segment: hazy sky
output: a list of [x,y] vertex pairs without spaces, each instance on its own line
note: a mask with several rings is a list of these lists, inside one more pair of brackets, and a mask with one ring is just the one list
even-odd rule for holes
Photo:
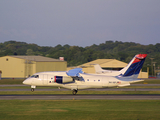
[[95,44],[99,44],[109,40],[117,41],[130,42],[134,42],[146,45],[160,43],[160,0],[0,0],[0,43],[11,40],[37,44],[41,46],[55,46],[59,44],[63,45],[67,44],[71,45],[84,46],[82,47],[89,46]]

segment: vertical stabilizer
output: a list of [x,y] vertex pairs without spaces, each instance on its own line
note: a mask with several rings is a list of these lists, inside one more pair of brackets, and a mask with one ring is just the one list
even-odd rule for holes
[[147,55],[148,54],[138,54],[134,56],[134,57],[127,66],[120,71],[122,76],[124,77],[128,76],[137,75],[137,77],[142,67],[144,62]]
[[103,73],[104,70],[101,68],[99,64],[95,64],[94,66],[96,74],[97,73]]

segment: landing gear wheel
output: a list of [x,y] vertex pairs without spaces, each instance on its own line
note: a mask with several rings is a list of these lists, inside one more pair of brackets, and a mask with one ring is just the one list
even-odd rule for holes
[[31,92],[34,92],[34,88],[31,88]]
[[76,95],[77,91],[77,90],[74,89],[72,92],[73,95]]

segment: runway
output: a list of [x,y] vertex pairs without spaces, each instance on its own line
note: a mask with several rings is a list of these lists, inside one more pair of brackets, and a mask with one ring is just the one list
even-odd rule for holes
[[[82,94],[73,95],[65,94],[60,94],[58,95],[0,95],[0,100],[72,100],[91,99],[100,100],[98,99],[107,100],[160,100],[160,95],[156,94],[156,95],[122,95],[124,94],[116,95],[110,95],[106,94],[100,95]],[[160,88],[104,88],[100,89],[88,89],[86,90],[93,91],[160,91]],[[8,87],[22,87],[26,85],[0,85],[0,91],[30,91],[30,88],[5,88]],[[70,91],[70,90],[62,88],[61,89],[55,88],[38,88],[38,87],[34,90],[37,91]],[[133,86],[160,86],[160,84],[136,84],[134,85],[130,85]]]
[[[160,84],[131,84],[131,86],[155,86],[159,87],[159,88],[109,88],[93,89],[88,89],[86,90],[97,91],[160,91],[160,86]],[[10,88],[5,88],[8,87],[23,87],[28,85],[0,85],[0,91],[30,91],[30,88],[12,88],[14,89]],[[45,87],[47,88],[38,88],[38,87],[34,90],[37,91],[71,91],[68,89],[63,88],[59,89],[54,87],[52,89],[51,87],[49,88]]]
[[0,95],[0,100],[89,100],[87,99],[94,100],[160,100],[160,95],[105,95],[107,94],[101,95],[80,95],[76,94],[78,95]]
[[[88,89],[86,90],[93,91],[160,91],[160,88],[104,88],[100,89]],[[46,89],[48,88],[44,89],[38,89],[40,88],[34,90],[37,91],[70,91],[72,90],[64,89],[65,88],[60,89],[56,88],[58,89],[52,88],[54,89]],[[28,89],[0,89],[0,91],[31,91],[30,88]],[[83,91],[85,90],[80,90]]]

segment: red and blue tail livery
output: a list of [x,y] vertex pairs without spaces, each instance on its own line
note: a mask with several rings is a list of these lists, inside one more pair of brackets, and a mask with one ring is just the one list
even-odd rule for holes
[[135,56],[128,65],[126,71],[125,70],[124,74],[122,74],[123,77],[135,75],[138,75],[144,63],[145,59],[147,55],[148,54],[137,54],[139,55],[135,55]]

